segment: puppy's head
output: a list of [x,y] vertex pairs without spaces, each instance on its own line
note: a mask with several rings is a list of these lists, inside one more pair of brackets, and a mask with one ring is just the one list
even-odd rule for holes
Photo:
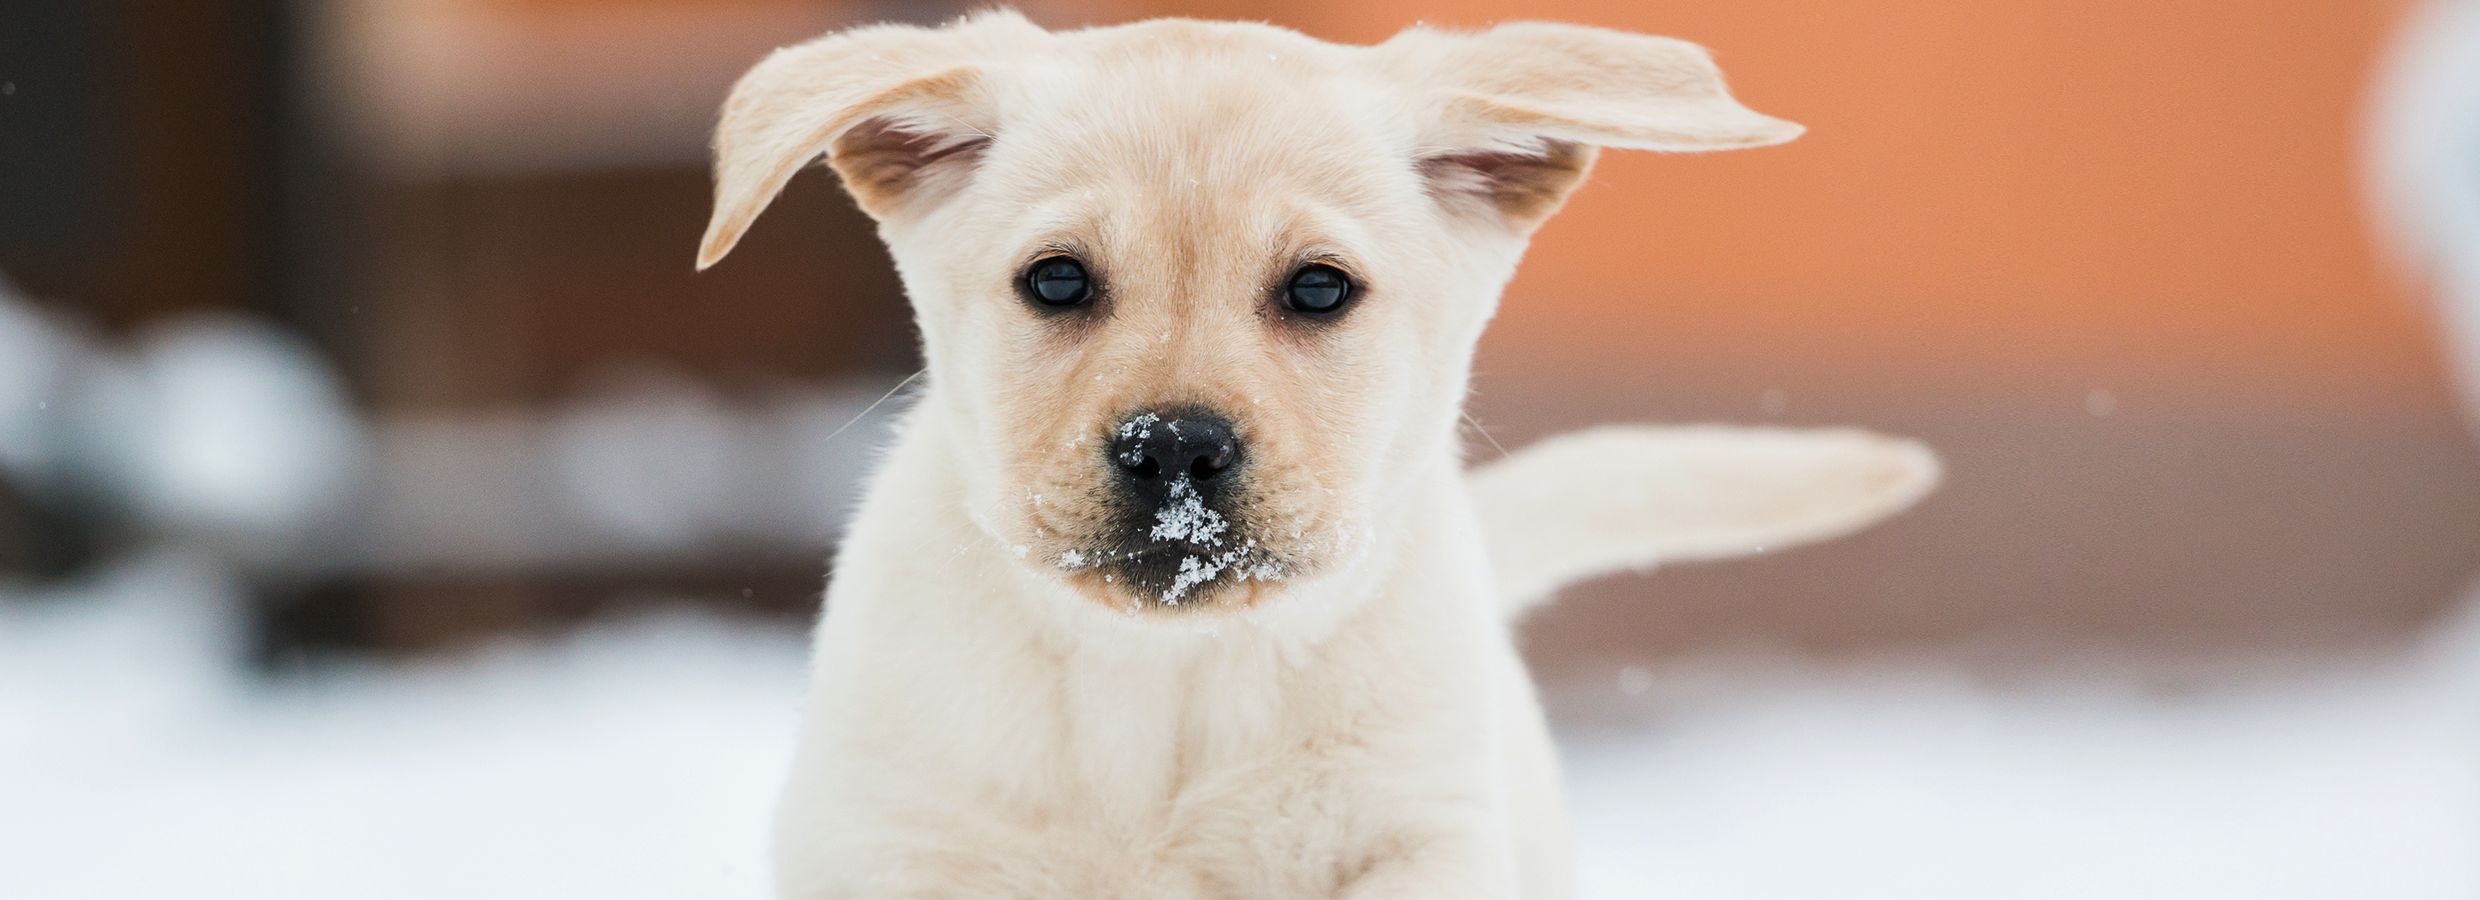
[[822,154],[882,230],[918,313],[933,385],[924,414],[942,417],[972,519],[1034,567],[1108,606],[1148,611],[1245,608],[1288,586],[1349,569],[1371,545],[1374,523],[1415,484],[1453,462],[1452,443],[1472,349],[1530,234],[1584,177],[1600,145],[1687,152],[1785,142],[1800,128],[1740,107],[1703,51],[1685,42],[1572,26],[1518,23],[1471,35],[1414,28],[1376,47],[1337,46],[1268,26],[1172,21],[1055,34],[1001,12],[934,29],[882,25],[835,34],[770,55],[735,87],[717,132],[717,204],[697,262],[719,261],[794,172]]

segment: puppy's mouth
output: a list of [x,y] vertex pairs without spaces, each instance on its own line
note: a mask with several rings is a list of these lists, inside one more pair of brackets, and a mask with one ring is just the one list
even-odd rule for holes
[[1241,516],[1228,515],[1187,484],[1174,482],[1162,507],[1148,511],[1123,511],[1104,539],[1061,552],[1056,562],[1073,583],[1136,611],[1195,609],[1251,603],[1259,589],[1292,576],[1295,564],[1254,536]]

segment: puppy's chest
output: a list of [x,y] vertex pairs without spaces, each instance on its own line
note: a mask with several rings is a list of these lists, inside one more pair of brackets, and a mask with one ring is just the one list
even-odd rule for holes
[[[1289,896],[1322,893],[1363,862],[1362,813],[1375,803],[1381,771],[1348,727],[1350,707],[1338,708],[1335,696],[1303,696],[1262,683],[1233,683],[1202,672],[1200,677],[1071,685],[1054,696],[1051,721],[1032,725],[1021,755],[990,761],[1021,789],[1015,800],[985,811],[1068,855],[1049,858],[1087,860],[1095,877],[1164,885],[1170,896],[1197,890],[1201,896]],[[1109,681],[1107,672],[1086,676]]]
[[1160,755],[1086,750],[1078,777],[1062,779],[1018,821],[1078,847],[1072,858],[1091,860],[1092,876],[1114,883],[1155,883],[1173,895],[1195,891],[1198,896],[1304,896],[1324,893],[1363,863],[1368,844],[1353,814],[1377,802],[1370,789],[1373,772],[1359,768],[1332,740],[1300,734],[1269,735],[1209,744],[1196,735]]

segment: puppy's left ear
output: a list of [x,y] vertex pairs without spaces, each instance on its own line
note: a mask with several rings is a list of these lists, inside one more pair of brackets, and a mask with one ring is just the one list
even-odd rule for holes
[[1520,232],[1528,232],[1555,211],[1590,168],[1597,147],[1683,152],[1737,149],[1784,143],[1802,134],[1802,126],[1754,112],[1733,99],[1711,57],[1697,45],[1680,40],[1565,24],[1522,22],[1470,34],[1414,28],[1373,49],[1382,69],[1426,100],[1417,162],[1443,204],[1498,217]]
[[1012,11],[977,14],[940,28],[884,24],[843,31],[774,52],[739,79],[726,102],[715,137],[715,206],[697,257],[697,269],[703,270],[723,258],[798,170],[824,154],[864,212],[883,220],[918,208],[960,185],[997,128],[995,104],[989,96],[988,71],[1006,61],[1010,50],[1049,35]]

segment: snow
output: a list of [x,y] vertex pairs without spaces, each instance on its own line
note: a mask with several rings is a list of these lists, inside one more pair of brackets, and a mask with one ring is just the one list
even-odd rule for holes
[[[800,634],[679,614],[603,623],[555,640],[507,644],[420,665],[355,666],[274,682],[237,671],[227,609],[237,595],[212,565],[164,556],[133,561],[60,597],[0,596],[0,857],[12,897],[72,900],[158,896],[281,898],[763,897],[765,832],[772,791],[788,755],[804,666]],[[2480,895],[2480,627],[2461,625],[2424,647],[2380,658],[2309,661],[2164,694],[2111,671],[2049,672],[1993,685],[1923,659],[1854,665],[1715,659],[1623,669],[1610,684],[1556,686],[1584,897],[1886,897],[2469,898]]]
[[1180,560],[1173,581],[1165,590],[1161,598],[1163,603],[1175,606],[1182,597],[1197,586],[1210,582],[1221,574],[1223,567],[1193,555],[1185,555]]
[[[1150,438],[1152,434],[1151,428],[1161,420],[1156,413],[1146,412],[1123,422],[1116,431],[1116,437],[1123,442]],[[1143,453],[1139,450],[1131,447],[1121,453],[1120,458],[1124,464],[1135,465],[1143,460]]]
[[2185,693],[2165,694],[2122,672],[2055,673],[2009,687],[1992,687],[1924,663],[1665,672],[1622,688],[1698,682],[1725,686],[1698,700],[1644,703],[1662,712],[1631,723],[1568,731],[1563,742],[1585,896],[1989,898],[2480,898],[2480,677],[2480,629],[2465,627],[2453,653],[2370,661],[2326,660],[2271,674],[2227,677]]
[[1149,533],[1151,539],[1158,542],[1178,541],[1202,545],[1216,545],[1228,525],[1223,517],[1205,505],[1201,496],[1187,477],[1181,475],[1169,485],[1164,506],[1156,511],[1156,520]]
[[[1285,576],[1285,570],[1279,563],[1259,558],[1257,541],[1250,539],[1236,547],[1226,548],[1211,554],[1183,553],[1170,584],[1165,587],[1159,601],[1167,605],[1176,605],[1194,589],[1229,573],[1239,580],[1277,580]],[[1156,511],[1156,520],[1148,535],[1155,542],[1178,542],[1192,548],[1221,547],[1228,524],[1224,517],[1204,504],[1199,491],[1184,475],[1171,482],[1164,505]]]
[[68,598],[0,604],[0,897],[51,900],[180,896],[208,898],[655,898],[764,896],[766,816],[774,783],[788,758],[803,663],[800,635],[677,616],[608,624],[547,644],[511,644],[428,665],[349,668],[304,681],[270,684],[235,671],[225,608],[234,594],[212,567],[174,558],[135,563]]

